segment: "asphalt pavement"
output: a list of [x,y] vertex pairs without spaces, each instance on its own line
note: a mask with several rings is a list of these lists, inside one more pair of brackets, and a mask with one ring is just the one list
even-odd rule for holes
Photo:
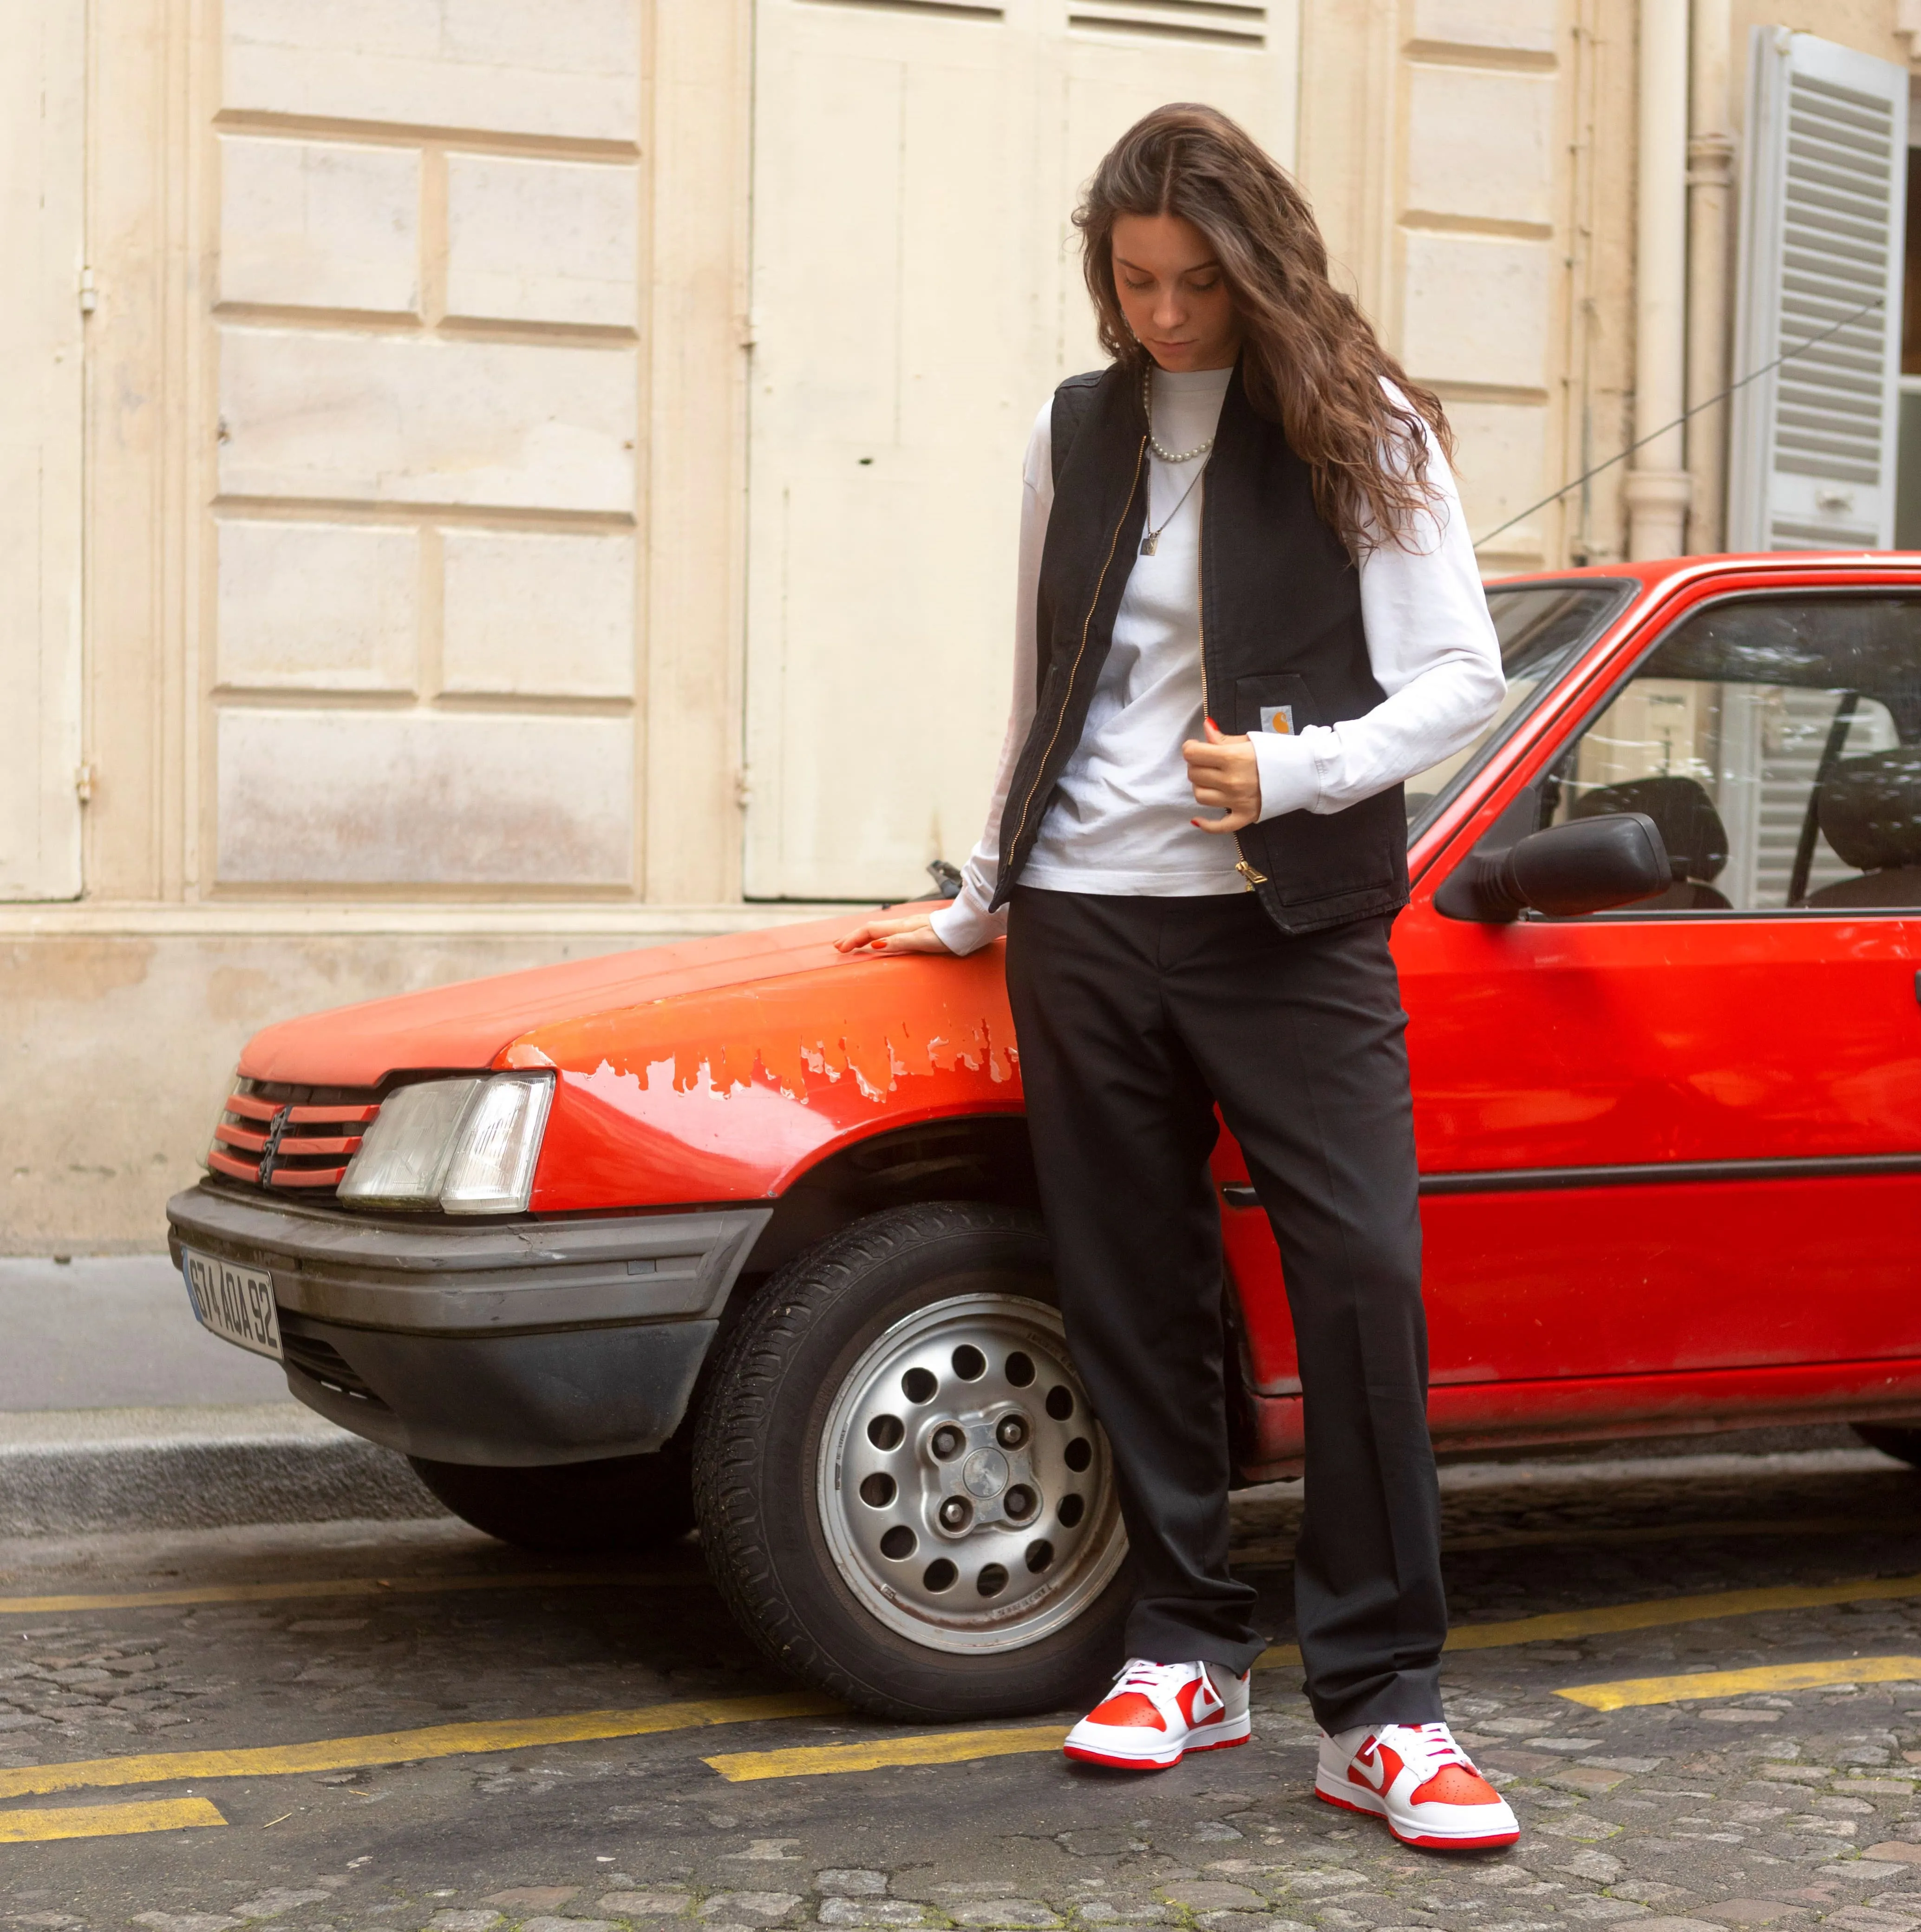
[[986,1726],[887,1725],[821,1706],[761,1660],[727,1622],[692,1544],[599,1568],[533,1560],[443,1520],[29,1539],[0,1544],[0,1923],[59,1931],[604,1932],[785,1926],[1082,1928],[1166,1924],[1216,1932],[1557,1932],[1619,1918],[1659,1932],[1749,1927],[1914,1932],[1921,1917],[1921,1476],[1862,1449],[1469,1466],[1444,1472],[1447,1560],[1456,1630],[1445,1688],[1457,1730],[1516,1805],[1526,1835],[1514,1852],[1452,1859],[1412,1852],[1309,1797],[1313,1735],[1289,1646],[1288,1566],[1298,1486],[1275,1484],[1237,1503],[1236,1563],[1259,1583],[1275,1646],[1256,1676],[1253,1742],[1147,1778],[1068,1766],[1056,1748],[1072,1712]]
[[0,1258],[0,1331],[7,1345],[0,1352],[0,1412],[292,1403],[280,1366],[209,1334],[193,1318],[183,1282],[165,1254],[131,1256]]

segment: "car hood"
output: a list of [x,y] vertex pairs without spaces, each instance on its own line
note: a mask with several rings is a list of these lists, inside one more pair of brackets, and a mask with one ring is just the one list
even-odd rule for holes
[[392,1072],[411,1070],[482,1069],[505,1063],[517,1042],[540,1030],[639,1005],[809,972],[846,961],[831,942],[868,915],[858,914],[627,952],[488,977],[303,1016],[263,1029],[245,1046],[239,1070],[248,1078],[303,1085],[373,1088]]

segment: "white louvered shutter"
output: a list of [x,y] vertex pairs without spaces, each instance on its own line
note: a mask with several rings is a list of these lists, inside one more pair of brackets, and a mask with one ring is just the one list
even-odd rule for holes
[[1906,69],[1804,34],[1759,26],[1752,31],[1735,360],[1737,378],[1787,358],[1736,393],[1732,407],[1728,546],[1736,551],[1892,547],[1894,536],[1908,85]]

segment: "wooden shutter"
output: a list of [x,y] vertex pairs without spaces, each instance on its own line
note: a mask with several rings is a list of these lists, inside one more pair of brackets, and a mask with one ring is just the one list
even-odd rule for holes
[[1905,68],[1784,28],[1752,30],[1735,364],[1737,377],[1787,358],[1739,391],[1733,400],[1728,526],[1730,550],[1891,548],[1894,532],[1908,81]]
[[1214,101],[1290,162],[1297,68],[1292,8],[1232,0],[757,0],[746,623],[746,893],[753,898],[895,898],[926,890],[929,860],[962,861],[979,836],[1009,701],[1021,460],[1035,415],[1060,375],[1099,364],[1069,213],[1100,155],[1139,115],[1169,99]]
[[81,892],[80,798],[82,361],[80,278],[83,260],[85,24],[89,10],[67,0],[29,0],[8,10],[6,56],[0,61],[0,258],[8,263],[6,299],[0,303],[0,354],[7,374],[0,402],[0,704],[8,735],[0,761],[0,900],[74,898]]

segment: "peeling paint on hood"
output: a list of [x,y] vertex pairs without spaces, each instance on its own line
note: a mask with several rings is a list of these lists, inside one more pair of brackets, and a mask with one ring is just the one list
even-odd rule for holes
[[540,1029],[514,1044],[503,1064],[557,1067],[561,1076],[535,1198],[537,1208],[552,1200],[582,1208],[641,1198],[725,1198],[773,1192],[834,1144],[894,1124],[945,1113],[1015,1111],[1020,1105],[1018,1070],[998,946],[963,960],[932,957],[841,958],[829,966],[645,1004]]

